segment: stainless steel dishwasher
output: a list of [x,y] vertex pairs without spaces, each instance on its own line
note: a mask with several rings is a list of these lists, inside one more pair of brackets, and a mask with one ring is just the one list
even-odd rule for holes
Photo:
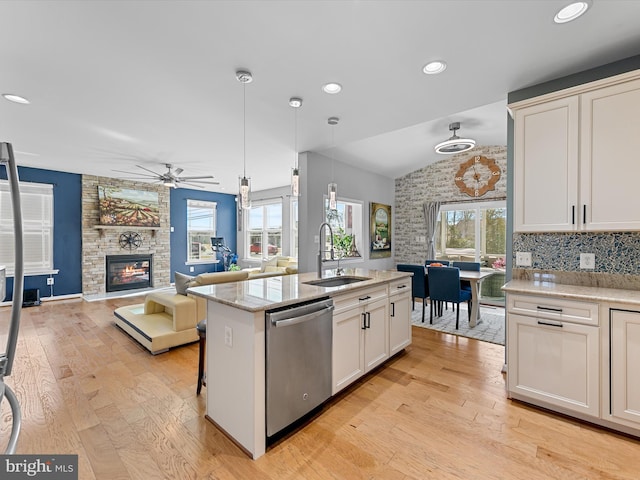
[[320,405],[331,396],[332,326],[333,301],[329,298],[266,312],[266,437],[271,437]]

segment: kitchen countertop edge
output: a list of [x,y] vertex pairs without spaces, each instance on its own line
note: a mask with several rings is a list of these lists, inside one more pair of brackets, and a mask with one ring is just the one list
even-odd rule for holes
[[502,287],[502,290],[508,293],[526,294],[576,300],[595,302],[624,303],[634,305],[640,305],[640,291],[598,287],[569,285],[550,282],[523,280],[511,280]]
[[[393,270],[373,270],[357,268],[345,270],[344,274],[337,276],[333,270],[324,270],[322,278],[347,277],[354,276],[370,278],[363,281],[335,287],[324,287],[303,283],[318,279],[317,274],[313,272],[245,280],[243,281],[193,287],[188,289],[188,293],[222,304],[250,312],[258,312],[287,306],[321,298],[333,297],[362,289],[387,283],[411,276],[410,272],[400,272]],[[277,291],[278,287],[282,293],[281,298],[275,299],[269,297],[270,286],[272,291]]]

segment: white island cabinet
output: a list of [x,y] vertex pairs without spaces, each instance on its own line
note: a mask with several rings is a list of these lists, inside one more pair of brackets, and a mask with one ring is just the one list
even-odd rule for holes
[[[411,277],[406,272],[347,269],[345,276],[364,277],[368,280],[339,286],[325,287],[306,283],[317,278],[313,272],[191,288],[189,292],[207,299],[207,333],[206,356],[207,382],[207,417],[251,457],[255,459],[263,455],[267,448],[266,425],[266,382],[265,377],[266,355],[265,312],[271,310],[328,297],[333,298],[335,309],[333,319],[332,344],[332,395],[342,389],[410,344],[411,339],[410,296]],[[407,294],[400,294],[399,284],[408,285]],[[333,272],[324,273],[330,276]]]

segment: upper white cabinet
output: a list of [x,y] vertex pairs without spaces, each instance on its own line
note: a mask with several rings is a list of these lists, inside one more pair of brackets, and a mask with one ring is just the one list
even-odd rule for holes
[[640,229],[640,211],[633,200],[638,190],[637,178],[640,174],[639,153],[632,139],[640,138],[640,121],[636,120],[640,107],[640,71],[627,74],[510,105],[514,112],[515,131],[514,154],[514,230],[518,232],[555,231],[619,231]]

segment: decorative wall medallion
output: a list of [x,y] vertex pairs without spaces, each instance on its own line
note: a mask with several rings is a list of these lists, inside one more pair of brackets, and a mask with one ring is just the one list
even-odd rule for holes
[[476,155],[460,165],[460,167],[455,175],[455,183],[461,192],[473,197],[480,197],[486,194],[487,192],[495,189],[495,185],[500,178],[501,174],[500,167],[496,164],[494,159],[490,159],[484,156]]
[[136,249],[142,245],[142,237],[138,233],[129,231],[122,233],[119,237],[119,244],[122,249],[129,248],[129,250]]

